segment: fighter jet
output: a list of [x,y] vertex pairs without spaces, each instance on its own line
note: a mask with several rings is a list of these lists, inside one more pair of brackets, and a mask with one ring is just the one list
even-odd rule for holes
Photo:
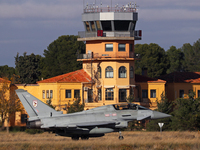
[[115,104],[111,105],[106,105],[88,110],[83,111],[69,114],[65,114],[61,111],[57,111],[47,105],[26,91],[22,89],[18,89],[16,92],[23,105],[29,116],[27,124],[27,128],[36,128],[43,129],[47,131],[52,131],[57,135],[70,137],[74,140],[78,140],[80,137],[82,140],[86,140],[90,137],[99,137],[103,136],[107,133],[114,132],[119,132],[119,138],[120,140],[124,138],[121,133],[121,128],[128,128],[128,122],[135,120],[140,121],[146,119],[158,119],[163,118],[170,117],[170,115],[163,113],[151,110],[136,104],[130,103]]

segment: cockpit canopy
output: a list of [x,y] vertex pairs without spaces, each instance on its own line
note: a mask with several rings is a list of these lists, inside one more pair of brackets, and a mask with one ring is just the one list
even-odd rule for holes
[[113,107],[117,110],[148,110],[148,109],[142,106],[136,104],[130,103],[126,103],[128,104],[114,104]]

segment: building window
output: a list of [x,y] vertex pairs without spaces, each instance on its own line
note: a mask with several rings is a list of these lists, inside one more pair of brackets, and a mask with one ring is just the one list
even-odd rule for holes
[[184,98],[184,90],[180,90],[179,93],[179,98]]
[[142,98],[148,98],[148,90],[142,90]]
[[126,68],[123,66],[122,65],[119,69],[119,78],[126,78]]
[[92,89],[88,89],[88,102],[93,102],[93,90]]
[[118,44],[118,51],[126,51],[126,44]]
[[109,88],[105,90],[105,100],[114,100],[114,92],[112,88]]
[[134,70],[132,65],[130,68],[130,78],[134,78]]
[[113,68],[110,66],[108,66],[105,70],[105,77],[108,78],[113,78]]
[[43,90],[42,93],[42,98],[45,99],[45,90]]
[[74,90],[74,98],[80,98],[80,90]]
[[151,98],[156,98],[156,90],[150,90]]
[[100,87],[98,90],[98,101],[101,101],[102,99],[102,92]]
[[53,98],[53,90],[50,90],[50,98]]
[[46,90],[46,97],[48,100],[49,96],[49,90]]
[[113,51],[113,44],[106,44],[105,47],[105,51]]
[[21,123],[27,123],[27,114],[21,114]]
[[119,89],[119,102],[126,102],[126,89]]
[[113,44],[106,44],[106,51],[113,51]]
[[200,90],[198,90],[198,97],[200,97]]
[[101,67],[99,65],[98,70],[98,78],[101,78]]
[[133,52],[133,44],[130,44],[129,47],[129,51],[132,52]]
[[66,90],[66,98],[71,98],[71,90]]

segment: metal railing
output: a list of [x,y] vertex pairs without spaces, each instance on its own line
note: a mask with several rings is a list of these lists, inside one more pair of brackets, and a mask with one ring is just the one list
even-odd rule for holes
[[[103,34],[102,38],[103,37],[134,37],[135,33],[134,35],[134,31],[130,32],[132,31],[104,31]],[[98,37],[97,35],[97,31],[92,32],[80,31],[79,30],[78,34],[80,38],[85,38],[94,37]]]
[[114,54],[105,54],[93,53],[92,55],[90,54],[79,54],[77,57],[77,59],[88,59],[103,58],[135,58],[139,59],[140,57],[140,55],[139,54],[135,54],[131,53],[133,54],[126,53],[122,54],[124,53],[118,54],[120,53]]
[[125,7],[127,6],[117,7],[118,6],[114,7],[108,7],[110,6],[106,7],[92,6],[88,6],[83,10],[85,14],[86,13],[92,13],[107,12],[136,12],[137,10],[136,8],[132,7]]

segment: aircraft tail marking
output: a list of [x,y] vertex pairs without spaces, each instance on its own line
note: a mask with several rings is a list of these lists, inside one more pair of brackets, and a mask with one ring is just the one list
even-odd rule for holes
[[33,117],[41,116],[43,117],[48,116],[52,116],[54,114],[60,114],[62,113],[55,110],[38,99],[29,93],[25,90],[21,89],[17,89],[16,92],[19,98],[28,114],[30,118]]

